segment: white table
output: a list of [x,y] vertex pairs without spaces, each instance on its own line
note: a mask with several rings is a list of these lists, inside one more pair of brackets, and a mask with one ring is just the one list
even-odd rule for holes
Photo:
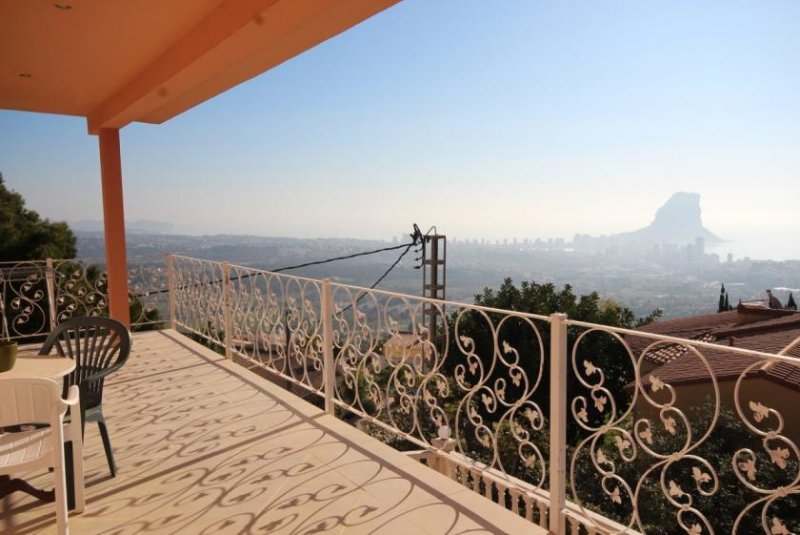
[[76,368],[76,363],[73,359],[57,356],[46,356],[18,355],[15,366],[11,370],[4,372],[0,372],[0,378],[47,378],[57,380],[67,375]]

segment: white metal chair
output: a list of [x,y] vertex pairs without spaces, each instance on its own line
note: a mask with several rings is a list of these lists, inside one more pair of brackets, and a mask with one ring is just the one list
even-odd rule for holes
[[[38,378],[9,378],[0,380],[0,428],[32,424],[40,424],[35,428],[18,432],[0,433],[0,475],[27,472],[40,468],[52,468],[55,478],[55,497],[58,531],[60,535],[68,535],[68,518],[65,475],[64,470],[64,440],[72,441],[72,453],[75,501],[75,512],[82,512],[85,507],[84,479],[80,411],[79,406],[79,391],[77,386],[70,387],[66,400],[60,397],[62,385],[50,379]],[[69,407],[71,421],[65,424],[64,415]]]

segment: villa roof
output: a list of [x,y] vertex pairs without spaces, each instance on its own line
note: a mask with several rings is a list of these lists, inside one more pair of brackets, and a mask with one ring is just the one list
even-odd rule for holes
[[[716,331],[736,326],[737,316],[737,311],[726,312],[685,317],[675,319],[659,321],[638,328],[638,331],[699,341],[710,342],[717,340]],[[656,364],[665,364],[683,355],[687,351],[685,347],[672,344],[658,344],[648,351],[643,358],[647,361]],[[637,358],[655,340],[641,337],[626,337],[626,341]]]
[[[703,326],[705,340],[740,348],[775,354],[780,353],[800,339],[800,313],[793,313],[742,325],[730,325],[724,318],[719,321],[717,328],[709,328],[711,321],[707,316],[697,316],[699,325]],[[710,374],[704,363],[695,353],[684,347],[672,346],[674,356],[650,374],[671,385],[690,383],[706,382],[710,380]],[[751,366],[763,360],[757,357],[742,354],[732,350],[725,350],[722,344],[719,349],[698,348],[718,380],[735,380]],[[755,375],[761,376],[800,390],[800,342],[792,348],[785,354],[798,358],[798,365],[780,362],[765,366],[758,366],[751,372]],[[689,325],[694,317],[688,317],[672,324]],[[659,330],[660,334],[677,335],[662,326]],[[693,339],[700,339],[696,335]]]
[[141,0],[134,2],[89,2],[85,0],[66,0],[58,3],[36,1],[0,2],[0,109],[20,110],[86,117],[91,134],[102,128],[120,128],[132,122],[161,123],[292,58],[397,3],[400,0],[169,0]]
[[[650,372],[664,382],[672,385],[710,381],[709,372],[698,356],[692,352],[688,352],[684,355]],[[757,357],[740,354],[732,351],[701,349],[700,353],[706,358],[709,366],[718,380],[735,380],[751,366],[763,360]],[[772,353],[778,353],[800,337],[800,327],[784,331],[765,334],[736,340],[736,347]],[[755,375],[771,379],[796,389],[800,389],[800,359],[796,365],[780,362],[764,367],[758,366],[751,372]],[[800,358],[800,345],[787,354]]]
[[[740,338],[790,330],[800,327],[800,314],[792,310],[780,309],[770,309],[762,306],[740,305],[736,310],[710,314],[691,316],[655,322],[638,328],[638,331],[704,342],[729,343],[732,336],[735,346],[746,347],[739,342]],[[644,356],[644,360],[657,365],[666,364],[685,354],[687,348],[681,345],[660,343],[649,349]],[[629,336],[625,340],[637,358],[655,341],[649,338]],[[750,349],[761,350],[758,346]]]

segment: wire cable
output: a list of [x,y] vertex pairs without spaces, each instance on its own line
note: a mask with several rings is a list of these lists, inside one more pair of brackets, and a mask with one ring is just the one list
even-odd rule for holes
[[310,266],[323,264],[341,260],[345,260],[378,253],[383,252],[400,249],[404,247],[409,248],[417,243],[415,242],[374,250],[363,252],[317,261],[309,262],[293,266],[290,266],[276,269],[268,270],[273,273],[277,273],[289,270],[298,269]]
[[[382,282],[389,274],[401,261],[406,254],[410,251],[411,247],[415,245],[415,241],[406,246],[406,248],[389,268],[369,287],[370,290],[376,288],[380,282]],[[350,309],[354,304],[357,306],[361,299],[366,296],[366,292],[361,292],[361,294],[356,298],[355,302],[350,304],[340,312],[343,313]]]
[[[405,250],[395,262],[369,289],[373,289],[391,272],[410,249],[410,248],[423,242],[424,236],[417,225],[413,223],[413,233],[409,235],[413,240],[408,243],[337,257],[269,270],[265,271],[276,273],[315,265],[319,265],[337,261],[344,260],[405,248]],[[169,292],[169,288],[132,294],[132,297],[139,298],[162,294]],[[194,286],[201,286],[219,284],[223,282],[223,278],[193,285]],[[239,280],[251,277],[253,273],[245,273],[232,278],[231,280]],[[190,286],[185,286],[178,289],[181,290],[185,289]]]

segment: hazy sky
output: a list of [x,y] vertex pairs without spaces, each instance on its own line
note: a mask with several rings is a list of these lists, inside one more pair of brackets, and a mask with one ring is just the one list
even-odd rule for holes
[[[576,232],[597,234],[631,230],[649,224],[657,208],[675,191],[700,192],[705,225],[722,237],[761,245],[755,256],[800,256],[800,80],[800,1],[532,1],[407,0],[323,45],[160,126],[134,124],[121,131],[127,218],[167,221],[186,233],[242,233],[304,237],[339,236],[386,239],[410,229],[412,221],[459,238],[570,237]],[[0,168],[8,184],[26,197],[30,206],[53,220],[101,219],[97,139],[87,135],[84,119],[0,111]]]

